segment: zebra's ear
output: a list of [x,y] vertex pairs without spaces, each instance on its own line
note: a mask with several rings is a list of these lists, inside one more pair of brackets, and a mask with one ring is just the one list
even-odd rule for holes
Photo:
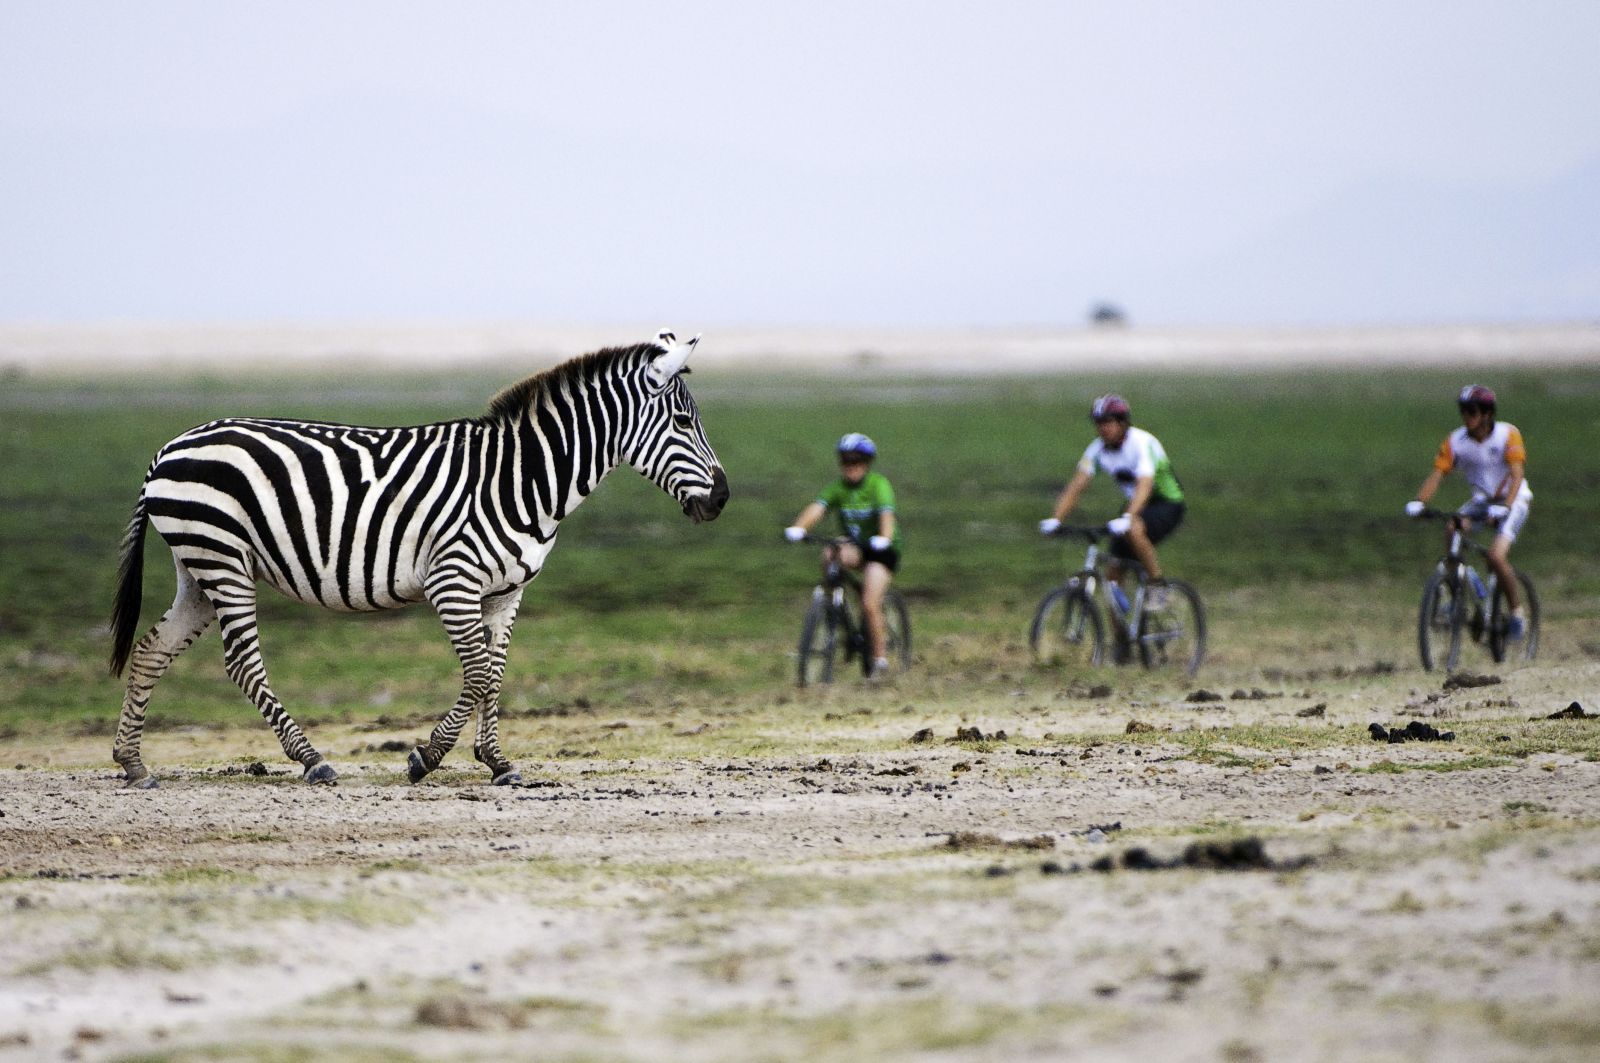
[[658,352],[652,356],[648,371],[651,382],[656,388],[663,388],[683,369],[689,357],[701,337],[698,333],[686,343],[679,344],[671,330],[663,330],[658,333],[655,342]]

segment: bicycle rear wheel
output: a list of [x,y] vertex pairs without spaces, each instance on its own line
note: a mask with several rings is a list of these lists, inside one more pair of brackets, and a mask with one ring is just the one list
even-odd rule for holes
[[1099,609],[1080,585],[1055,588],[1042,599],[1031,625],[1029,638],[1036,662],[1050,666],[1067,665],[1089,667],[1101,664],[1104,656],[1104,635]]
[[798,685],[802,687],[810,685],[831,683],[838,638],[836,617],[825,596],[818,594],[812,600],[804,617],[798,652]]
[[1418,634],[1419,653],[1424,670],[1433,670],[1437,662],[1446,671],[1454,670],[1459,662],[1463,626],[1470,603],[1461,591],[1464,585],[1453,579],[1442,568],[1435,571],[1426,582],[1419,611]]
[[1524,635],[1520,643],[1511,641],[1507,636],[1510,617],[1510,610],[1503,586],[1497,583],[1490,614],[1488,635],[1491,654],[1496,663],[1504,662],[1509,655],[1513,660],[1532,661],[1536,656],[1539,634],[1539,602],[1531,581],[1524,573],[1517,572],[1525,618]]
[[1167,605],[1158,611],[1145,608],[1139,624],[1138,650],[1141,661],[1147,669],[1178,668],[1188,675],[1196,673],[1204,657],[1206,636],[1205,616],[1199,595],[1191,586],[1181,581],[1168,579]]
[[911,664],[912,645],[911,626],[908,609],[904,600],[898,592],[891,589],[885,592],[883,607],[886,625],[886,656],[890,663],[891,672],[906,672]]

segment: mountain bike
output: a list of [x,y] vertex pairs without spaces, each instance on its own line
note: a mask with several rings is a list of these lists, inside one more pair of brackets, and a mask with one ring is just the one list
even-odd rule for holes
[[[800,541],[825,545],[829,551],[822,583],[815,587],[802,622],[798,653],[798,686],[832,683],[837,661],[847,667],[857,658],[864,676],[871,677],[873,662],[861,601],[861,580],[838,560],[838,548],[851,541],[845,538],[829,539],[808,535]],[[909,669],[911,662],[911,627],[908,608],[902,596],[891,587],[885,593],[883,606],[887,630],[885,651],[892,675]]]
[[1526,574],[1516,570],[1526,621],[1519,655],[1508,635],[1510,610],[1504,589],[1491,567],[1486,581],[1467,559],[1470,552],[1487,557],[1487,548],[1470,538],[1457,514],[1426,508],[1420,518],[1446,520],[1451,530],[1447,551],[1425,582],[1419,613],[1418,642],[1423,669],[1432,670],[1437,662],[1446,671],[1454,671],[1459,663],[1464,634],[1474,643],[1485,644],[1494,662],[1502,663],[1510,656],[1532,661],[1538,648],[1540,608],[1534,585]]
[[[1206,636],[1205,615],[1201,599],[1190,584],[1168,578],[1166,605],[1152,608],[1147,572],[1136,561],[1121,562],[1136,580],[1131,601],[1120,585],[1102,576],[1099,542],[1112,536],[1104,526],[1061,526],[1053,536],[1086,539],[1087,547],[1082,567],[1041,599],[1028,635],[1036,660],[1043,665],[1072,664],[1095,667],[1105,662],[1109,626],[1111,658],[1117,664],[1129,663],[1135,656],[1146,669],[1175,668],[1193,676],[1204,657]],[[1104,612],[1096,597],[1099,591],[1104,599]]]

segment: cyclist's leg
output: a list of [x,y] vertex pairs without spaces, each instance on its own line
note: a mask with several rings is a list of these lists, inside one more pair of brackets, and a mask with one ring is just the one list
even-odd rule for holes
[[862,603],[873,662],[885,660],[887,656],[887,628],[884,611],[884,596],[892,580],[892,572],[888,566],[878,561],[869,561],[864,564],[862,579]]
[[1154,498],[1145,507],[1141,514],[1132,518],[1128,539],[1131,550],[1135,557],[1145,568],[1152,583],[1164,584],[1164,577],[1155,548],[1177,528],[1182,521],[1185,509],[1183,503]]
[[861,562],[860,548],[851,543],[835,544],[830,543],[824,546],[821,557],[821,566],[825,576],[830,563],[835,559],[845,568],[854,569],[860,568]]
[[1132,517],[1129,529],[1125,537],[1133,557],[1143,566],[1152,582],[1159,583],[1164,581],[1155,548],[1147,532],[1143,518],[1137,515]]
[[1511,507],[1506,517],[1502,520],[1495,538],[1486,555],[1487,560],[1504,590],[1508,604],[1514,617],[1520,617],[1522,608],[1521,589],[1513,568],[1509,562],[1509,550],[1516,540],[1527,518],[1529,506],[1524,501]]

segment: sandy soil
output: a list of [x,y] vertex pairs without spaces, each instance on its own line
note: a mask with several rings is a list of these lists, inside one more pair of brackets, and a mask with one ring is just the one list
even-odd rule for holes
[[[1358,735],[1371,720],[1504,729],[1507,747],[1561,727],[1579,743],[1600,721],[1530,722],[1575,700],[1600,707],[1600,663],[1569,661],[1506,673],[1504,684],[1443,694],[1423,673],[1293,679],[1272,698],[1190,703],[1179,686],[1099,697],[1033,680],[1023,693],[954,703],[853,686],[767,705],[694,709],[511,723],[508,745],[529,779],[521,789],[489,788],[458,754],[420,787],[404,784],[399,753],[367,750],[415,729],[320,730],[344,774],[337,788],[307,788],[287,774],[241,775],[251,758],[283,770],[264,728],[153,733],[146,756],[165,781],[155,792],[126,792],[105,765],[104,738],[0,742],[0,1058],[257,1058],[851,1059],[1592,1059],[1600,1047],[1600,763],[1569,752],[1486,758],[1445,743],[1378,744]],[[822,755],[631,759],[553,756],[558,747],[602,746],[607,729],[703,723],[709,750],[731,712],[787,729],[802,721]],[[1129,850],[1172,861],[1192,843],[1258,837],[1273,868],[1128,870]],[[1276,746],[1194,751],[1176,739],[1187,728],[1250,725],[1284,729]],[[1009,736],[979,743],[948,741],[962,725]],[[1157,729],[1124,737],[1132,720]]]

